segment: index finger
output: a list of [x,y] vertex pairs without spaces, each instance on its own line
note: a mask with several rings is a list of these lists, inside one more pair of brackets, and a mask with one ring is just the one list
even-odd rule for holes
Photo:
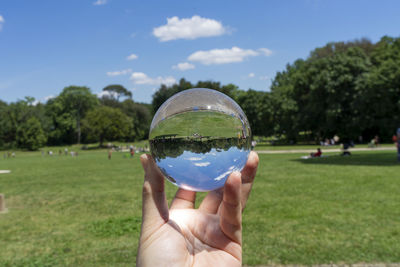
[[245,166],[241,172],[242,182],[241,191],[241,201],[242,211],[243,211],[246,205],[246,203],[249,197],[257,170],[259,162],[259,158],[257,153],[253,151],[251,151]]

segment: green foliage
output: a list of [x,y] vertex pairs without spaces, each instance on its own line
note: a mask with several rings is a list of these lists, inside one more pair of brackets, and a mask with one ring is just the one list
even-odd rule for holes
[[129,140],[138,140],[147,139],[149,131],[151,121],[152,117],[149,109],[143,104],[133,102],[130,98],[121,103],[121,110],[128,116],[132,119],[132,123],[131,127],[132,131]]
[[[74,129],[77,135],[74,141],[80,144],[81,140],[81,120],[89,110],[93,109],[94,107],[98,105],[98,100],[96,96],[92,94],[89,88],[85,87],[73,86],[68,87],[64,88],[60,95],[59,95],[54,102],[58,102],[59,108],[60,113],[55,115],[63,117],[57,121],[61,121],[70,120],[76,125]],[[73,130],[70,127],[69,130]],[[69,122],[66,123],[69,124]]]
[[299,136],[299,132],[311,132],[310,138],[316,141],[331,137],[337,133],[344,140],[348,139],[357,140],[361,135],[365,141],[379,134],[383,140],[389,141],[396,128],[400,125],[400,104],[399,100],[400,90],[400,39],[385,37],[375,45],[364,39],[360,41],[331,43],[322,48],[315,49],[307,60],[298,60],[287,66],[285,71],[277,73],[271,88],[276,134],[286,134],[287,138],[295,141]]
[[10,120],[7,119],[7,111],[8,107],[7,103],[4,102],[0,100],[0,149],[4,147],[6,143],[6,138],[7,132],[10,127],[9,124],[10,124]]
[[243,110],[247,117],[249,121],[252,131],[253,135],[261,135],[268,136],[274,133],[272,113],[271,104],[271,99],[270,94],[263,92],[253,90],[249,89],[246,93],[243,93],[238,97],[237,101]]
[[89,111],[86,116],[83,122],[84,128],[88,135],[91,136],[93,141],[99,141],[102,147],[104,140],[120,140],[128,137],[131,132],[132,123],[132,119],[127,116],[121,111],[118,109],[105,106],[101,106]]
[[18,144],[16,139],[18,136],[17,129],[26,127],[27,123],[30,119],[34,117],[39,123],[41,129],[48,126],[48,119],[45,114],[45,107],[41,104],[33,105],[34,98],[30,97],[26,97],[25,100],[19,100],[14,103],[8,104],[4,102],[0,101],[0,147],[8,148],[12,148],[25,143],[24,148],[28,148],[26,145],[26,140],[23,142]]
[[32,117],[25,122],[19,125],[17,129],[16,136],[16,140],[18,147],[25,148],[29,150],[37,150],[45,145],[47,139],[41,125],[40,121],[36,117]]
[[222,86],[219,82],[207,81],[200,81],[195,84],[189,82],[182,78],[178,84],[175,84],[169,87],[165,85],[161,85],[160,89],[154,93],[152,99],[153,113],[155,113],[162,104],[169,98],[173,95],[177,93],[188,89],[195,88],[204,88],[213,89],[221,92],[229,96],[235,100],[237,100],[238,96],[242,93],[236,85],[230,84]]

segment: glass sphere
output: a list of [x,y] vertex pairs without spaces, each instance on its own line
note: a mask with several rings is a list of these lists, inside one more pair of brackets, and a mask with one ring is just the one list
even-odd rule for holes
[[241,171],[245,164],[251,149],[251,131],[247,118],[242,110],[236,102],[226,95],[215,90],[200,88],[196,88],[183,91],[172,96],[159,108],[154,117],[151,124],[149,136],[150,151],[157,165],[168,180],[179,187],[193,191],[210,191],[223,187],[228,176],[234,171]]

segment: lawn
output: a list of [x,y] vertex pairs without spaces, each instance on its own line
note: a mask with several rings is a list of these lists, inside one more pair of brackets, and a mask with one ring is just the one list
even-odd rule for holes
[[[193,111],[191,112],[186,112],[175,115],[159,122],[157,126],[153,128],[149,138],[152,139],[158,136],[162,136],[171,134],[180,137],[194,136],[194,134],[198,134],[202,136],[219,137],[229,138],[232,137],[238,137],[238,133],[241,133],[243,127],[241,122],[238,118],[221,112],[199,111]],[[187,125],[191,125],[191,127],[187,127]]]
[[[244,264],[252,265],[263,264],[298,264],[400,262],[400,168],[394,151],[374,151],[370,152],[354,152],[351,157],[330,156],[326,158],[300,160],[301,154],[261,154],[259,170],[250,200],[244,214]],[[125,153],[113,153],[112,159],[108,161],[106,150],[89,150],[80,152],[78,157],[64,156],[42,156],[40,152],[16,152],[16,158],[4,159],[0,153],[0,169],[11,169],[11,174],[0,174],[0,193],[5,194],[8,213],[0,214],[0,266],[132,266],[135,261],[141,218],[141,190],[143,174],[137,155],[133,158],[125,157]],[[167,182],[167,194],[170,200],[177,188]]]
[[[257,143],[255,150],[258,151],[279,150],[317,150],[317,148],[321,148],[324,151],[335,149],[340,149],[342,145],[335,145],[325,146],[308,144],[308,145],[299,144],[293,145],[272,145],[268,143],[263,142],[261,143]],[[368,144],[355,144],[354,148],[358,149],[361,148],[368,148],[372,149],[376,147],[371,147],[370,148]],[[391,148],[395,149],[396,145],[394,144],[381,144],[377,147],[380,148]],[[352,149],[351,147],[350,150]]]

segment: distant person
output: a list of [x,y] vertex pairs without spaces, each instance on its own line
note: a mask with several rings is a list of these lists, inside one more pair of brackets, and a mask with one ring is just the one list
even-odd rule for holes
[[64,151],[65,156],[69,155],[68,154],[68,148],[65,148]]
[[257,144],[257,143],[254,139],[251,143],[252,150],[253,148],[254,150],[254,148]]
[[349,151],[350,145],[348,142],[346,142],[342,144],[342,154],[340,155],[345,156],[351,156],[351,152]]
[[374,137],[373,140],[372,138],[368,146],[371,148],[374,148],[376,146],[375,139]]
[[380,142],[379,137],[377,134],[374,138],[375,145],[377,148]]
[[112,152],[111,148],[109,151],[108,149],[108,159],[111,160]]
[[392,141],[395,145],[396,144],[398,139],[396,134],[395,133],[392,137]]
[[330,140],[327,138],[326,137],[324,144],[324,146],[329,146],[330,144]]
[[336,134],[333,138],[336,144],[337,143],[341,140],[340,139],[338,135],[337,136]]
[[321,157],[322,156],[322,152],[320,148],[318,148],[316,153],[311,153],[310,156],[314,158],[315,157]]

